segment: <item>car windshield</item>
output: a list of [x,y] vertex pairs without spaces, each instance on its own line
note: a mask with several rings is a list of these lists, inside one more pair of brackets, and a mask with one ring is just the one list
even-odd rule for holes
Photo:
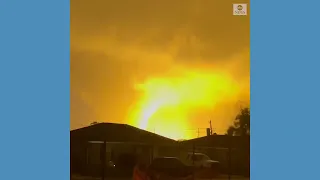
[[189,159],[196,161],[208,160],[211,159],[207,156],[203,154],[196,154],[192,155],[191,153],[190,157],[192,157]]
[[201,161],[203,158],[203,156],[201,155],[194,155],[194,160],[197,161]]
[[153,161],[152,166],[156,168],[178,168],[183,166],[182,161],[181,163],[178,159],[174,158],[158,158]]
[[210,160],[210,159],[207,155],[203,154],[202,156],[202,160]]

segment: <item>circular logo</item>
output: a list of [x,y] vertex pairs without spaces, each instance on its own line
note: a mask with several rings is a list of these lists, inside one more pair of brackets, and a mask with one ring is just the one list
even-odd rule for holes
[[238,5],[237,8],[240,12],[243,8],[243,6],[242,5]]

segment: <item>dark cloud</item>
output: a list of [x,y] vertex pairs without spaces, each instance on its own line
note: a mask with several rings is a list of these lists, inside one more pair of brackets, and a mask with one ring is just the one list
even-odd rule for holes
[[135,1],[129,0],[93,0],[89,2],[85,0],[75,0],[71,2],[71,29],[74,36],[87,36],[106,35],[110,29],[113,29],[114,36],[122,43],[134,42],[140,42],[140,45],[149,48],[165,48],[169,46],[176,37],[180,42],[176,55],[184,58],[177,58],[177,60],[191,60],[195,57],[203,57],[205,59],[224,58],[240,51],[245,47],[249,47],[249,17],[238,17],[232,15],[232,4],[237,1],[225,0],[221,1],[215,0],[200,0],[196,1],[192,0],[164,0],[160,1],[142,0]]

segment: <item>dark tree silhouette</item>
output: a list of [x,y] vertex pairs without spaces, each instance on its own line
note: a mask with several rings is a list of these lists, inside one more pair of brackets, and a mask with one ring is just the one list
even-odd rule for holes
[[234,121],[234,122],[233,126],[230,126],[227,131],[227,134],[230,135],[235,136],[233,135],[239,136],[250,135],[250,108],[242,108],[239,113],[236,117]]
[[231,135],[231,136],[235,135],[235,132],[236,130],[234,126],[230,126],[227,131],[227,135]]

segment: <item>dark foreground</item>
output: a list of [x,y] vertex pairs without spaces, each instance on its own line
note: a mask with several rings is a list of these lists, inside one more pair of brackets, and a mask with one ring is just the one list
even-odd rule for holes
[[[74,175],[71,180],[101,180],[101,178],[99,178],[87,177]],[[205,179],[203,178],[195,178],[195,180],[229,180],[229,177],[226,175],[221,175],[221,176],[214,178]],[[132,180],[132,178],[122,178],[118,177],[120,178],[110,177],[106,177],[105,180]],[[232,176],[230,180],[250,180],[250,178],[243,177],[237,176]]]

